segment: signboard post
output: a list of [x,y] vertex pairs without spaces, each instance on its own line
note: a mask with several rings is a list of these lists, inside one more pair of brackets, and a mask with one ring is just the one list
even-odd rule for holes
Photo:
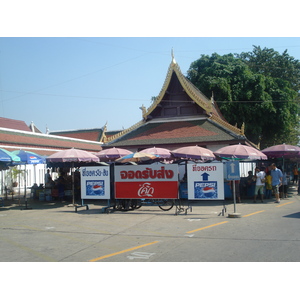
[[234,208],[234,212],[235,213],[227,215],[230,217],[238,217],[242,216],[240,214],[236,212],[236,186],[235,181],[240,180],[239,161],[229,161],[225,162],[225,171],[226,169],[225,178],[228,180],[233,181],[233,192]]
[[168,165],[127,165],[115,166],[114,172],[115,176],[115,198],[118,199],[178,199],[178,164],[170,164]]
[[193,164],[187,164],[188,200],[224,200],[224,172],[222,163],[197,163]]

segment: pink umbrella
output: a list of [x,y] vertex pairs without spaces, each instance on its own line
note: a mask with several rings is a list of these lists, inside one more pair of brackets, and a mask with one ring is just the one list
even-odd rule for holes
[[241,159],[246,160],[265,160],[268,158],[265,154],[258,150],[253,147],[248,146],[240,144],[236,145],[232,145],[223,147],[214,152],[215,155],[221,158]]
[[64,162],[99,162],[99,158],[93,154],[89,152],[83,150],[72,148],[71,149],[59,151],[47,157],[46,160],[47,163]]
[[99,152],[95,153],[96,156],[102,160],[112,160],[123,157],[124,156],[132,153],[131,151],[124,149],[120,148],[116,148],[115,147],[103,150],[102,150]]
[[208,160],[214,160],[215,158],[215,156],[212,151],[206,148],[201,147],[197,146],[189,146],[185,147],[182,147],[175,150],[171,152],[174,157],[184,158],[197,159],[205,161]]
[[153,147],[151,148],[147,148],[142,150],[141,152],[150,154],[154,155],[158,155],[161,158],[170,158],[171,156],[170,150],[169,150],[165,148]]
[[[93,154],[89,152],[83,150],[72,148],[71,149],[59,151],[47,157],[46,160],[48,166],[54,166],[58,163],[69,167],[74,168],[74,166],[81,163],[98,162],[99,162],[99,158]],[[73,206],[75,205],[74,190],[74,172],[72,172],[72,200]]]
[[278,144],[280,145],[275,145],[264,149],[264,150],[261,151],[266,155],[271,158],[279,158],[283,157],[288,158],[293,158],[300,157],[300,147],[291,145],[283,144]]

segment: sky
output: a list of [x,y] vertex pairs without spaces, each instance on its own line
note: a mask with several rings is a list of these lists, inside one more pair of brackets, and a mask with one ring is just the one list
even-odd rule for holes
[[[116,29],[108,28],[96,31],[94,26],[89,26],[89,17],[85,17],[79,26],[75,15],[68,24],[78,24],[71,31],[69,26],[59,26],[64,17],[58,18],[56,22],[48,24],[46,18],[44,23],[30,22],[30,14],[23,17],[26,21],[12,30],[0,31],[0,116],[24,121],[29,125],[32,121],[44,133],[47,127],[50,131],[102,128],[107,122],[108,130],[118,130],[129,127],[142,120],[142,111],[138,108],[144,105],[147,109],[151,103],[151,98],[158,95],[163,85],[171,59],[172,48],[176,60],[183,74],[187,73],[191,63],[203,55],[237,53],[252,51],[253,45],[272,48],[280,53],[287,49],[289,54],[300,61],[300,38],[295,35],[284,37],[283,31],[269,31],[269,35],[263,30],[266,26],[265,20],[261,20],[259,28],[254,31],[255,37],[245,31],[230,34],[225,30],[228,22],[215,27],[207,25],[216,22],[217,13],[206,16],[204,23],[198,15],[199,31],[195,30],[182,32],[182,28],[193,28],[193,22],[187,24],[190,18],[179,19],[171,17],[172,23],[177,23],[177,27],[167,23],[162,26],[159,20],[163,14],[150,11],[144,21],[139,16],[139,23],[133,22],[123,23],[121,15],[115,14],[115,18],[121,21]],[[154,28],[139,32],[143,25],[148,22],[149,14]],[[101,11],[102,26],[109,21],[103,17],[105,13]],[[86,27],[81,31],[82,23],[88,23]],[[6,25],[14,20],[6,18]],[[244,17],[235,15],[235,21]],[[202,29],[201,24],[206,24],[206,30]],[[175,13],[180,11],[180,7],[175,9]],[[51,24],[56,24],[52,30]],[[207,24],[207,20],[214,21]]]

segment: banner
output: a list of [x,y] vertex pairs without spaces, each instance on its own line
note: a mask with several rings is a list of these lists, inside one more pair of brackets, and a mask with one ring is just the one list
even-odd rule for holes
[[110,199],[110,173],[109,166],[93,166],[89,167],[80,167],[81,183],[81,199]]
[[187,164],[187,171],[188,193],[188,200],[224,200],[224,174],[223,163],[206,163],[198,164]]
[[178,199],[178,165],[129,165],[115,166],[115,199],[142,199],[146,198],[151,199]]

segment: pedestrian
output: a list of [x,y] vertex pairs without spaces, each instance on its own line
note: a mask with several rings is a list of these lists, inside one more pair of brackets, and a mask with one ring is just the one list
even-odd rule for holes
[[272,185],[272,189],[274,192],[276,200],[275,203],[280,203],[279,192],[279,188],[282,184],[282,179],[283,175],[280,169],[277,168],[275,163],[272,163],[271,166]]
[[252,197],[254,195],[255,189],[255,178],[252,171],[248,171],[248,175],[246,179],[247,181],[247,195],[248,197]]
[[264,189],[265,183],[265,176],[266,176],[265,172],[258,167],[255,168],[255,173],[256,183],[255,188],[254,201],[252,202],[256,203],[256,199],[258,195],[259,192],[261,197],[261,202],[263,202]]
[[293,169],[293,181],[292,179],[293,184],[296,183],[297,185],[298,181],[298,167],[297,169],[296,164]]
[[282,184],[279,188],[280,199],[281,198],[287,198],[287,190],[288,186],[287,179],[287,173],[283,170],[281,169],[283,168],[278,167],[282,172],[283,176],[282,177]]
[[58,195],[59,200],[63,201],[64,199],[65,201],[65,193],[66,181],[62,175],[60,176],[59,177],[57,181]]
[[271,173],[272,172],[268,171],[265,178],[266,182],[265,181],[266,193],[266,199],[271,199],[272,193],[272,180]]
[[[298,195],[300,195],[300,180],[298,180]],[[298,174],[300,174],[300,166],[298,169]]]
[[47,173],[45,175],[45,185],[51,181],[52,179],[50,173],[50,169],[47,169]]

